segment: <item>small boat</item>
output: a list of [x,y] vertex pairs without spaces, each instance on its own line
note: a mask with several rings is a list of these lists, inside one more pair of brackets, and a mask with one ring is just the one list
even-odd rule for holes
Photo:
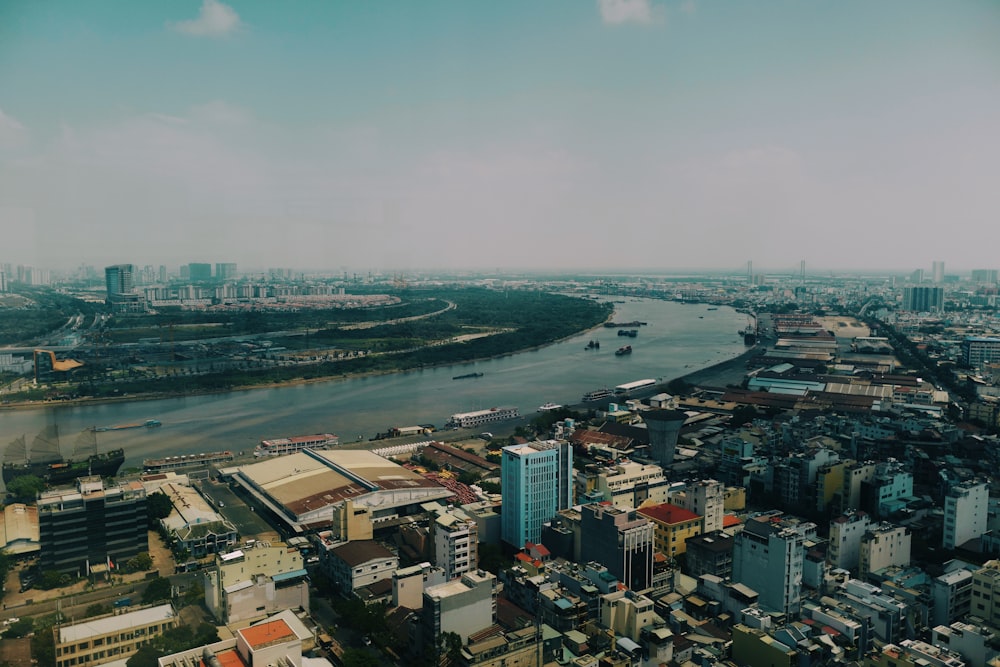
[[600,345],[599,341],[594,340],[590,340],[586,347],[585,348],[586,350],[595,349],[599,349]]
[[582,398],[583,402],[595,401],[614,396],[614,392],[609,388],[602,388],[585,393]]
[[103,432],[143,428],[154,428],[162,426],[162,422],[155,419],[149,419],[142,422],[116,425],[112,426],[95,426],[90,429],[95,432]]
[[628,345],[619,348],[615,353],[616,356],[622,356],[627,355],[632,353],[632,346]]
[[538,407],[537,412],[547,412],[551,411],[556,410],[563,407],[562,405],[550,402],[548,402]]
[[482,372],[475,372],[471,373],[455,376],[451,379],[456,380],[481,377],[485,374]]

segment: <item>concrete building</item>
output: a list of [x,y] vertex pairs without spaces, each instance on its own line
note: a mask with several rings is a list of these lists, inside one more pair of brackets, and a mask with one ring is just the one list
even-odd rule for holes
[[800,607],[805,542],[816,538],[816,526],[812,523],[795,521],[774,513],[749,518],[743,530],[734,537],[733,570],[733,581],[748,585],[760,593],[760,606],[764,609],[781,613],[793,618],[798,612]]
[[961,344],[961,359],[964,366],[974,369],[982,369],[984,365],[1000,362],[1000,338],[994,337],[966,337]]
[[215,263],[215,280],[219,282],[234,281],[237,277],[237,263]]
[[582,472],[577,475],[577,492],[580,499],[586,494],[590,499],[611,502],[614,506],[626,509],[636,508],[644,502],[651,501],[659,503],[667,502],[670,483],[666,478],[661,467],[655,464],[644,464],[628,460],[612,465]]
[[501,511],[501,537],[503,541],[519,549],[528,542],[537,543],[541,541],[542,524],[554,517],[558,511],[572,506],[573,483],[572,448],[568,442],[550,441],[537,441],[531,443],[504,447],[502,451],[501,474],[503,493],[503,505]]
[[902,310],[914,312],[933,312],[942,311],[944,304],[944,289],[940,287],[918,286],[904,287],[902,307]]
[[106,302],[115,311],[128,312],[138,309],[139,297],[135,289],[135,266],[131,264],[120,264],[105,267],[106,293]]
[[428,587],[447,582],[444,570],[439,567],[434,567],[428,562],[417,565],[398,569],[392,573],[392,607],[403,607],[416,610],[421,609],[423,604],[423,593]]
[[204,282],[208,282],[212,279],[211,268],[211,264],[207,263],[188,263],[188,278],[193,283]]
[[102,664],[115,661],[123,661],[167,630],[176,626],[178,621],[176,614],[170,603],[120,614],[91,618],[75,623],[57,625],[50,630],[55,638],[55,667],[77,667]]
[[688,537],[685,542],[686,546],[685,573],[696,579],[703,575],[710,575],[729,580],[732,576],[732,565],[734,541],[730,535],[720,530]]
[[851,511],[832,520],[829,525],[829,545],[827,551],[827,561],[832,567],[856,571],[858,567],[862,540],[870,525],[871,521],[867,513],[860,511]]
[[642,418],[648,430],[649,436],[650,455],[652,459],[662,466],[668,466],[673,463],[680,430],[687,418],[687,414],[681,411],[675,410],[654,409],[642,412]]
[[976,480],[970,480],[950,486],[945,496],[944,509],[944,526],[941,545],[946,549],[953,550],[971,540],[978,538],[989,529],[987,525],[989,497],[987,482]]
[[210,645],[197,647],[159,658],[158,667],[190,667],[200,665],[222,667],[327,667],[331,664],[323,658],[307,658],[302,653],[315,647],[315,640],[311,632],[298,617],[286,610],[259,623],[236,630],[233,637]]
[[870,574],[881,571],[889,567],[905,567],[910,564],[911,544],[911,532],[908,527],[898,526],[883,522],[868,529],[862,539],[859,552],[859,578],[865,578]]
[[424,598],[421,616],[421,625],[425,641],[432,641],[446,632],[453,632],[459,635],[464,643],[469,640],[469,636],[494,624],[496,620],[497,580],[493,574],[481,571],[466,573],[459,579],[427,588],[424,593]]
[[87,576],[95,566],[113,566],[148,550],[148,524],[145,488],[137,482],[105,486],[101,477],[79,477],[75,489],[54,489],[42,493],[37,502],[40,544],[40,571],[51,570],[78,576]]
[[466,572],[478,569],[478,526],[476,521],[460,509],[450,508],[433,502],[428,508],[430,515],[430,540],[433,550],[433,563],[443,569],[447,580],[458,578]]
[[[970,602],[970,610],[973,615],[983,619],[993,627],[1000,627],[1000,560],[990,560],[970,574],[972,595]],[[946,625],[961,617],[956,614],[946,620],[944,616],[935,615],[935,623]]]
[[654,527],[652,523],[635,510],[617,508],[611,505],[589,504],[581,507],[581,562],[597,562],[606,566],[609,572],[632,590],[645,591],[651,587],[653,578]]
[[1000,639],[995,631],[988,626],[974,625],[970,623],[954,622],[948,626],[940,625],[932,629],[931,644],[958,653],[970,667],[985,667],[999,656],[997,648],[1000,644]]
[[308,580],[301,553],[283,543],[258,542],[250,542],[239,549],[226,553],[217,554],[213,566],[203,571],[206,606],[221,623],[237,623],[264,617],[284,609],[309,609]]
[[37,506],[20,503],[11,503],[4,506],[0,516],[0,550],[10,556],[21,558],[31,555],[37,555],[40,549],[40,536]]
[[619,636],[628,638],[633,641],[638,641],[642,628],[649,627],[664,621],[655,611],[653,600],[639,593],[629,590],[619,590],[600,596],[599,624]]
[[399,565],[398,557],[389,550],[372,540],[366,540],[342,544],[320,554],[320,566],[327,574],[342,593],[349,596],[355,594],[361,587],[370,585],[383,580],[389,580]]
[[723,529],[723,521],[725,498],[725,489],[721,482],[711,479],[705,479],[684,485],[683,492],[671,495],[670,502],[698,515],[702,518],[701,532],[706,533]]
[[657,551],[671,558],[684,553],[686,549],[686,540],[690,537],[701,534],[702,517],[682,507],[668,503],[664,504],[642,507],[637,511],[642,515],[650,520],[655,527],[655,534],[654,545]]
[[[964,618],[971,610],[975,567],[958,561],[953,561],[946,564],[944,573],[931,580],[932,614],[931,619],[934,625],[947,625],[956,620]],[[989,606],[982,609],[976,608],[976,614],[980,615],[985,610],[988,614]],[[986,605],[985,601],[977,600],[977,605]],[[988,573],[982,577],[984,581],[988,580]]]

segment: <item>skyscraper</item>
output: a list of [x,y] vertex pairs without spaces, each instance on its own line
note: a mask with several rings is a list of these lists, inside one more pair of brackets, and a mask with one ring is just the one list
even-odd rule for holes
[[620,509],[609,504],[591,503],[581,507],[581,562],[595,561],[606,566],[608,571],[634,591],[644,591],[652,587],[654,525],[646,518],[633,509]]
[[734,539],[733,566],[733,581],[751,586],[760,593],[759,602],[762,608],[795,617],[800,609],[802,580],[806,540],[816,537],[816,524],[787,519],[779,514],[767,514],[748,519],[744,529]]
[[556,512],[571,506],[573,477],[572,458],[572,448],[568,442],[546,441],[538,441],[530,443],[503,447],[501,466],[501,475],[503,494],[503,504],[501,514],[501,539],[516,548],[523,548],[526,542],[540,543],[542,524],[555,516]]
[[189,278],[191,282],[207,282],[211,280],[211,264],[205,263],[188,263]]
[[902,308],[907,311],[920,312],[940,311],[943,307],[944,303],[944,289],[940,287],[934,287],[921,286],[917,287],[904,287]]
[[945,265],[944,261],[934,261],[932,267],[933,276],[933,280],[934,284],[939,284],[943,283],[944,279],[944,275]]
[[135,267],[131,264],[119,264],[106,267],[105,272],[106,281],[107,301],[112,302],[122,295],[134,292],[134,279]]
[[215,277],[216,281],[221,282],[235,280],[237,276],[237,263],[215,263]]

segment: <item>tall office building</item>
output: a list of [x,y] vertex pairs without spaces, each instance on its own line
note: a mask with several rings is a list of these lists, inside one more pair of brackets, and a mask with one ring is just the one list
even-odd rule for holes
[[966,337],[961,344],[961,356],[963,364],[966,368],[979,369],[985,364],[1000,361],[1000,337]]
[[933,280],[934,284],[940,284],[944,282],[944,277],[945,265],[944,261],[934,261],[932,267],[933,276]]
[[572,486],[573,482],[572,449],[568,442],[546,441],[537,441],[531,443],[507,446],[502,449],[501,474],[503,501],[501,516],[501,539],[516,548],[523,548],[526,542],[540,543],[542,524],[555,516],[557,512],[572,505]]
[[143,486],[136,482],[106,487],[99,476],[78,478],[76,489],[56,489],[42,493],[38,501],[38,515],[40,539],[40,570],[84,576],[94,569],[114,566],[148,550],[146,494]]
[[942,546],[946,549],[954,549],[969,541],[980,537],[986,532],[989,496],[987,483],[979,480],[968,480],[951,486],[945,495],[944,512],[944,528],[942,538]]
[[944,290],[940,287],[932,287],[922,286],[918,287],[904,287],[902,310],[920,312],[929,312],[942,310],[944,303]]
[[134,280],[135,268],[133,264],[119,264],[106,267],[105,271],[107,298],[108,303],[118,300],[123,295],[134,293],[135,287]]
[[656,409],[643,412],[642,417],[648,431],[651,457],[661,466],[670,466],[673,462],[680,430],[687,417],[686,413],[677,410]]
[[767,514],[747,520],[744,529],[734,539],[733,564],[733,581],[745,584],[760,592],[759,605],[766,610],[784,613],[790,618],[795,618],[800,610],[801,593],[805,548],[805,541],[816,538],[816,526],[812,523],[794,521],[776,514]]
[[621,509],[608,504],[591,503],[581,506],[581,562],[594,561],[605,565],[609,572],[634,591],[644,591],[652,587],[653,569],[653,555],[654,525],[646,518],[633,509]]

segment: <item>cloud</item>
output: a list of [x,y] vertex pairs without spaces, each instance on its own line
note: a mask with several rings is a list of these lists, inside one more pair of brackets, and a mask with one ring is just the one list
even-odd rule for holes
[[23,144],[27,139],[27,132],[23,125],[17,120],[0,109],[0,148],[8,148]]
[[648,24],[654,21],[654,11],[650,0],[597,0],[602,19],[607,24],[614,24],[633,23]]
[[233,8],[217,0],[203,0],[197,19],[169,23],[171,29],[191,36],[208,37],[217,37],[227,35],[237,30],[243,25],[239,16]]

